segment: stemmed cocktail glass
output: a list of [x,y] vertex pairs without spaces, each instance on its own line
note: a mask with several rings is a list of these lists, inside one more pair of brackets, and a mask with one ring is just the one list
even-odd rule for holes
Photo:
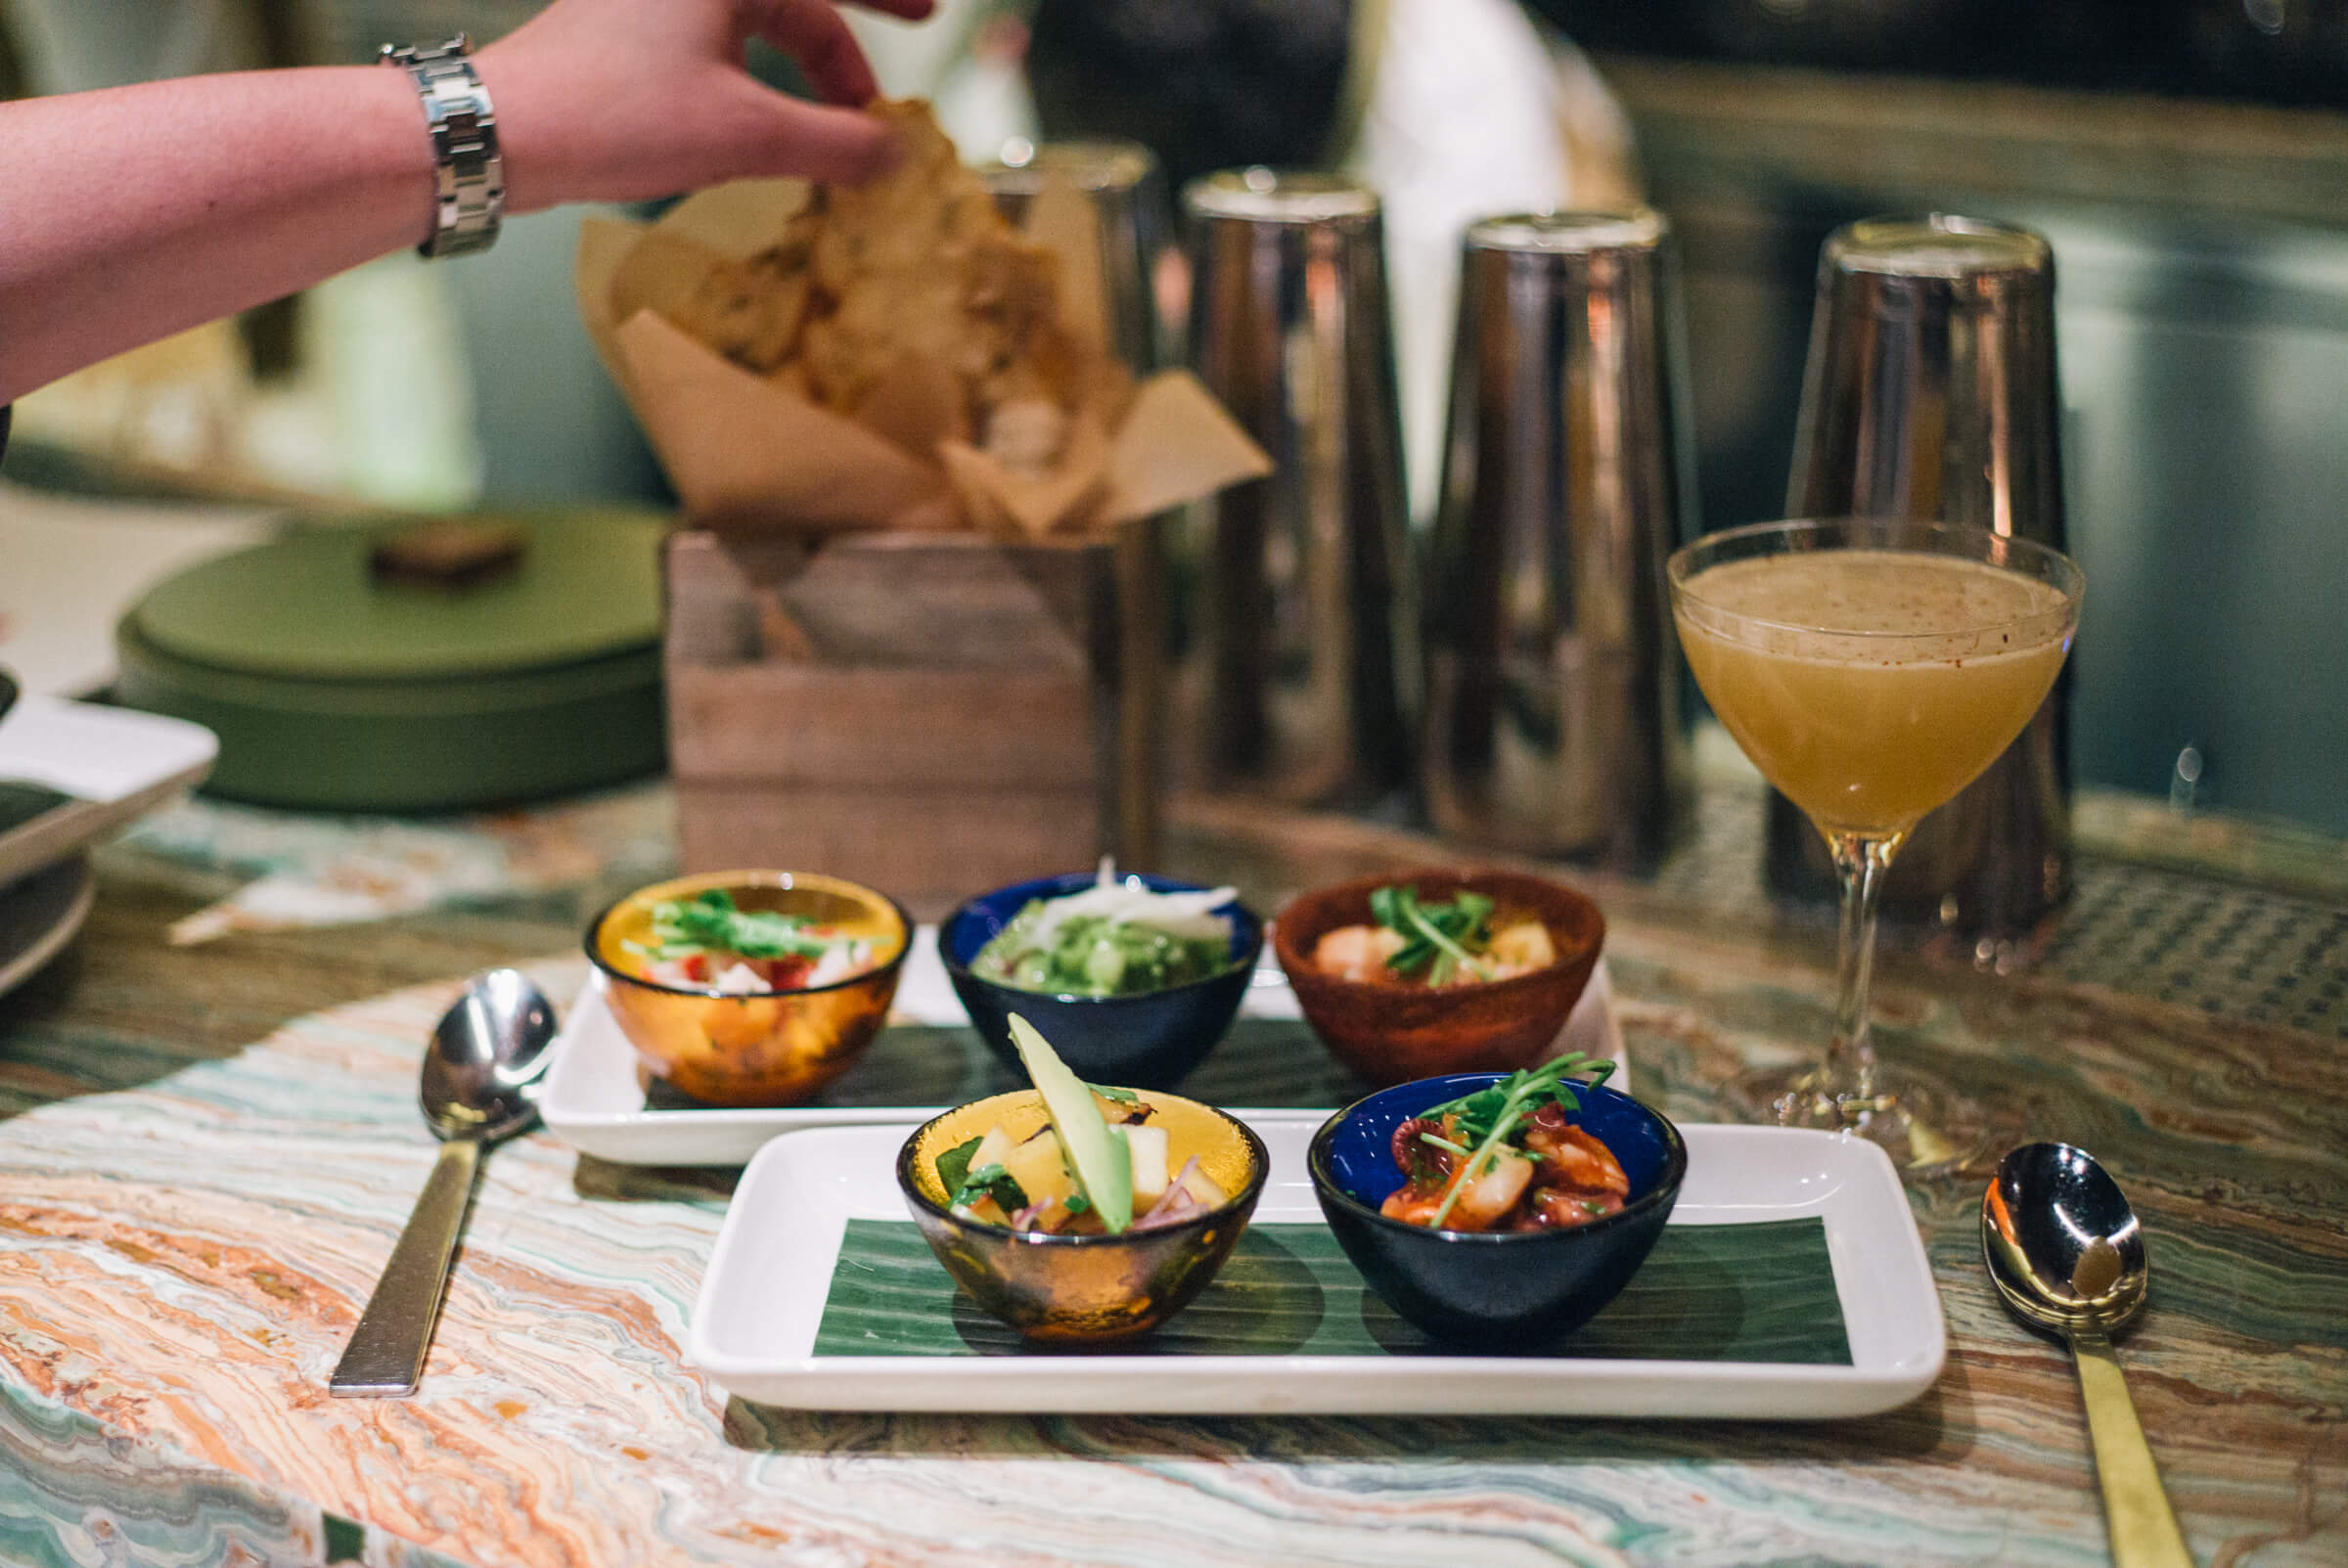
[[1879,1062],[1869,1036],[1868,1004],[1877,900],[1889,861],[1916,823],[1981,774],[2022,731],[2055,681],[2076,625],[2084,578],[2066,557],[2048,548],[1982,529],[1896,519],[1829,519],[1765,523],[1712,534],[1675,553],[1667,567],[1675,622],[1691,666],[1712,709],[1766,778],[1798,805],[1828,839],[1841,889],[1838,991],[1832,1037],[1817,1064],[1747,1072],[1731,1089],[1746,1111],[1780,1124],[1849,1131],[1882,1144],[1897,1163],[1918,1174],[1964,1163],[1984,1142],[1985,1122],[1974,1102]]

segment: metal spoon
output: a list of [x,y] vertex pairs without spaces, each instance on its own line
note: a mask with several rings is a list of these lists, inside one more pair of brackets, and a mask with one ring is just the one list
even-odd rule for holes
[[2148,1266],[2138,1221],[2120,1188],[2090,1155],[2065,1143],[2025,1144],[2006,1154],[1984,1199],[1980,1232],[1988,1270],[2007,1306],[2023,1323],[2068,1341],[2074,1356],[2103,1498],[2115,1568],[2192,1568],[2192,1561],[2170,1504],[2110,1342],[2112,1335],[2141,1312],[2148,1287]]
[[329,1384],[331,1394],[347,1397],[406,1396],[417,1389],[482,1147],[526,1129],[535,1118],[534,1089],[549,1063],[544,1050],[557,1032],[555,1010],[537,987],[518,970],[498,969],[476,977],[438,1022],[422,1067],[419,1099],[428,1123],[443,1142],[440,1154]]

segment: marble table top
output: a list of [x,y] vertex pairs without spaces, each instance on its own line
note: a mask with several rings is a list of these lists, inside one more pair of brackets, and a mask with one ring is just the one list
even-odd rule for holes
[[[420,1396],[409,1401],[333,1401],[323,1385],[434,1154],[412,1098],[422,1040],[468,967],[567,948],[583,912],[554,897],[359,929],[236,933],[197,950],[167,948],[161,933],[220,891],[120,858],[103,864],[101,908],[74,957],[0,1008],[0,1560],[12,1563],[735,1564],[1413,1564],[2100,1563],[2107,1550],[2078,1400],[2062,1351],[2009,1322],[1979,1272],[1976,1175],[1912,1190],[1948,1317],[1953,1351],[1941,1383],[1911,1407],[1860,1422],[1751,1424],[1475,1418],[1107,1418],[800,1413],[733,1403],[680,1360],[690,1311],[727,1197],[729,1172],[630,1170],[584,1158],[538,1133],[489,1158]],[[2045,972],[1997,976],[1894,951],[1877,987],[1884,1045],[1992,1099],[2009,1138],[2060,1136],[2096,1150],[2139,1202],[2155,1270],[2152,1308],[2120,1352],[2197,1561],[2235,1566],[2348,1562],[2348,1054],[2338,1039]],[[1702,907],[1646,886],[1587,877],[1610,912],[1609,963],[1642,1090],[1682,1121],[1703,1120],[1738,1063],[1800,1052],[1825,1029],[1831,953],[1816,922]],[[1203,813],[1177,837],[1184,869],[1230,871],[1262,896],[1370,864],[1438,857],[1437,846],[1341,824],[1261,825]],[[574,961],[542,963],[552,995],[568,996]]]

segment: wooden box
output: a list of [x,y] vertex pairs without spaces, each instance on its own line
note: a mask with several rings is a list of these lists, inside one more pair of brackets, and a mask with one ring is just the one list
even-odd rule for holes
[[816,540],[682,531],[667,546],[665,663],[671,765],[677,783],[682,862],[687,872],[753,866],[820,871],[863,881],[894,896],[920,918],[934,918],[967,897],[1018,879],[1090,868],[1104,852],[1145,870],[1156,857],[1160,710],[1163,687],[1156,538],[1150,524],[1134,524],[1114,544],[1013,545],[967,533],[860,533]]

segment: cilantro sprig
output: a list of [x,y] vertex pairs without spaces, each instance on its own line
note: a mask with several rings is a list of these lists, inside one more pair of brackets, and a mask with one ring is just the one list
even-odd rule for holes
[[652,914],[652,943],[629,945],[639,952],[655,959],[672,959],[700,952],[729,952],[755,960],[792,956],[819,960],[830,945],[822,938],[806,934],[812,921],[803,917],[741,910],[727,890],[712,888],[686,899],[656,903]]
[[1370,911],[1377,924],[1404,936],[1405,945],[1386,961],[1386,968],[1406,977],[1424,969],[1429,986],[1445,986],[1463,967],[1482,981],[1494,978],[1494,971],[1470,949],[1479,949],[1489,942],[1488,921],[1496,906],[1492,898],[1463,890],[1447,903],[1422,903],[1411,887],[1399,884],[1377,888],[1370,897]]
[[971,1206],[983,1197],[991,1197],[1006,1214],[1015,1214],[1028,1205],[1025,1192],[1000,1162],[991,1162],[972,1171],[970,1164],[984,1138],[974,1137],[939,1154],[935,1163],[941,1184],[950,1194],[949,1207]]
[[1468,1181],[1497,1167],[1499,1151],[1515,1129],[1545,1106],[1554,1103],[1569,1111],[1580,1108],[1579,1089],[1603,1084],[1616,1066],[1612,1060],[1593,1060],[1581,1052],[1571,1052],[1536,1068],[1518,1071],[1491,1086],[1421,1112],[1429,1120],[1453,1116],[1453,1130],[1475,1143],[1471,1150],[1436,1134],[1421,1133],[1422,1142],[1466,1156],[1461,1172],[1428,1224],[1439,1230]]

